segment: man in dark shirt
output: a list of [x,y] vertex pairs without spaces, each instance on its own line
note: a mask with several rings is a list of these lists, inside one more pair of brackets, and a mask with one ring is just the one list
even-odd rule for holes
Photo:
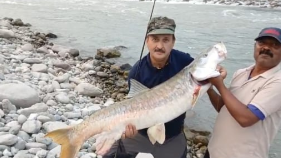
[[[155,17],[148,23],[148,32],[146,42],[149,52],[148,54],[135,64],[129,74],[128,82],[130,87],[130,79],[134,79],[146,86],[146,87],[151,88],[156,86],[166,81],[175,75],[185,67],[191,63],[193,59],[189,54],[173,49],[175,42],[175,29],[176,25],[174,20],[164,17]],[[186,158],[187,151],[186,150],[186,140],[183,132],[183,128],[185,116],[185,112],[181,115],[170,122],[165,123],[165,131],[166,139],[163,145],[156,143],[154,146],[149,140],[147,134],[147,129],[144,129],[137,131],[133,125],[128,125],[122,139],[119,143],[114,144],[109,152],[102,158],[133,158],[140,152],[152,154],[154,158]]]

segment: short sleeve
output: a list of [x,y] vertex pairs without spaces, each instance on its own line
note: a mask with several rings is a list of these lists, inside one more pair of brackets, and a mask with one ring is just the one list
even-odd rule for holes
[[180,59],[182,64],[183,62],[183,67],[184,67],[190,64],[194,61],[194,58],[189,55],[191,54],[187,53],[181,52],[183,54],[181,55],[179,61]]
[[280,110],[281,110],[281,104],[280,100],[281,96],[281,80],[276,80],[269,83],[268,83],[262,88],[259,91],[251,102],[250,105],[253,105],[259,109],[264,115],[266,117]]

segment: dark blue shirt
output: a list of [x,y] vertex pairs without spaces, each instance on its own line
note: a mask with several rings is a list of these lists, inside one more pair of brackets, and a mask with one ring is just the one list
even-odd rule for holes
[[[180,71],[186,66],[190,64],[193,60],[193,58],[187,53],[186,53],[173,49],[171,52],[168,62],[164,68],[160,69],[154,68],[150,60],[149,53],[145,56],[133,66],[129,74],[128,79],[132,78],[136,80],[144,85],[149,88],[151,88],[160,84],[166,81],[175,75]],[[166,139],[170,138],[177,135],[181,133],[184,122],[185,117],[185,113],[180,116],[169,122],[165,123],[166,133]],[[147,136],[147,129],[143,129],[138,132],[144,135]],[[129,85],[130,87],[130,83],[129,81]]]

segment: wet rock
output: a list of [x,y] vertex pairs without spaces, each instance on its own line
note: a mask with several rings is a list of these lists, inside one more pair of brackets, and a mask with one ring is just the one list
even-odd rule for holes
[[69,53],[72,57],[76,57],[79,56],[79,50],[75,49],[71,49],[70,48]]
[[24,24],[21,19],[15,19],[14,21],[13,19],[12,25],[19,26],[23,26]]
[[205,136],[197,135],[199,136],[195,136],[193,140],[194,143],[197,144],[201,143],[202,145],[207,146],[209,141],[207,137]]
[[97,55],[100,56],[108,58],[116,58],[121,56],[121,54],[119,50],[115,48],[99,48],[101,49],[97,49]]
[[57,35],[56,35],[52,33],[48,33],[47,35],[46,33],[46,37],[53,38],[57,38]]

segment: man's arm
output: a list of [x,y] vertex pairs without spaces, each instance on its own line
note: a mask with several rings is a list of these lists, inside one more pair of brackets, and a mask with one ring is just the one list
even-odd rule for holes
[[[211,86],[207,92],[208,95],[211,102],[213,106],[216,110],[218,113],[223,106],[224,104],[224,102],[221,96],[218,94],[216,92],[213,88],[213,86]],[[219,65],[218,65],[216,69],[216,70],[220,72],[220,76],[224,79],[226,78],[227,74],[227,72],[225,68]]]
[[207,92],[208,95],[211,102],[213,106],[216,110],[218,113],[222,107],[223,107],[224,103],[221,96],[218,94],[217,94],[215,90],[211,87]]
[[280,93],[281,86],[281,82],[280,80],[274,81],[264,86],[256,95],[251,102],[247,105],[246,105],[241,102],[227,89],[222,80],[221,77],[218,77],[210,79],[210,81],[218,90],[221,95],[223,101],[224,101],[225,105],[229,112],[232,116],[242,127],[246,127],[251,126],[260,120],[262,120],[273,113],[281,109],[281,105],[278,100],[280,100],[281,92]]
[[236,121],[243,127],[247,127],[252,125],[259,121],[259,118],[244,104],[239,101],[226,87],[222,81],[220,81],[213,85],[215,85],[221,95],[223,102],[224,100],[225,105],[229,112]]

